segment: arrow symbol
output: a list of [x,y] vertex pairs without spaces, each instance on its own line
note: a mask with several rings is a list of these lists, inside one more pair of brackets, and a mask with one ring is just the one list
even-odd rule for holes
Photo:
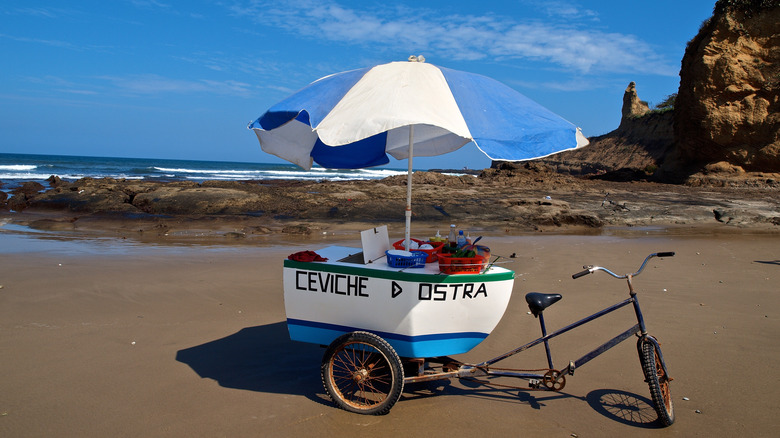
[[392,281],[392,298],[395,298],[403,292],[403,291],[400,285],[394,281]]

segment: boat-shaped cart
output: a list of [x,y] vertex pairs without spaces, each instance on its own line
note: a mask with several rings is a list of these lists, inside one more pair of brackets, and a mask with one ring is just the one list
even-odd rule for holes
[[[440,272],[438,263],[429,263],[417,268],[390,267],[385,257],[368,264],[352,263],[347,260],[361,249],[339,246],[330,246],[316,251],[327,262],[305,262],[285,260],[283,272],[285,310],[291,339],[328,346],[322,362],[323,382],[328,393],[342,408],[359,413],[379,413],[388,411],[400,396],[404,382],[424,379],[426,363],[441,357],[468,352],[488,336],[502,318],[511,296],[515,272],[499,266],[479,267],[474,274],[447,275]],[[403,368],[409,369],[411,377],[404,378]]]

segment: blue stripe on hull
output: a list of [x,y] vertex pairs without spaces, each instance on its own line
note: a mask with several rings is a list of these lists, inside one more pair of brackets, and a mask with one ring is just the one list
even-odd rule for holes
[[290,336],[292,340],[319,344],[328,345],[340,335],[354,331],[369,331],[383,338],[395,349],[399,356],[412,358],[433,357],[458,354],[468,352],[487,337],[488,333],[472,332],[447,333],[412,336],[346,326],[287,318],[287,323]]

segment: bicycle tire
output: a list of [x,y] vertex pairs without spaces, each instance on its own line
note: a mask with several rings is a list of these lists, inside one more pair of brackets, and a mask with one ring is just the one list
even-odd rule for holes
[[332,342],[323,356],[321,367],[321,378],[326,392],[338,407],[350,412],[368,415],[383,415],[389,412],[393,405],[399,400],[403,390],[404,380],[403,366],[399,357],[390,344],[380,337],[368,332],[353,332],[342,335]]
[[673,424],[675,419],[672,399],[669,386],[670,381],[666,373],[660,357],[660,348],[654,342],[646,341],[642,342],[640,360],[645,378],[650,390],[652,400],[660,422],[665,426],[669,426]]

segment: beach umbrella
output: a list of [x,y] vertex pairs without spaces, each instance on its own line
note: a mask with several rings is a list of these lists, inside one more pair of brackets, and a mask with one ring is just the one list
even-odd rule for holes
[[399,160],[408,158],[406,222],[405,239],[407,250],[410,239],[412,162],[414,156],[435,156],[455,151],[471,141],[492,160],[520,161],[538,158],[583,146],[588,143],[579,128],[502,83],[481,75],[454,70],[425,63],[423,57],[411,56],[408,62],[395,62],[338,73],[321,78],[275,105],[247,127],[255,132],[263,150],[309,170],[315,162],[324,168],[355,169],[389,164],[388,154]]

